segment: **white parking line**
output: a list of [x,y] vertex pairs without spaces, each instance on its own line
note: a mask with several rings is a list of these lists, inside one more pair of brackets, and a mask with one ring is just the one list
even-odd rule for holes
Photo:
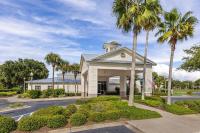
[[[22,115],[15,116],[11,118],[18,118],[17,121],[19,121],[20,119],[23,118],[23,117],[28,115],[28,116],[31,116],[33,114],[33,112],[30,113],[27,113]],[[19,117],[19,118],[18,117]]]

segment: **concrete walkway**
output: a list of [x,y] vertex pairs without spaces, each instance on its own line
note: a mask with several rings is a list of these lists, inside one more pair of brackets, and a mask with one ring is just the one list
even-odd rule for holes
[[80,96],[76,96],[68,97],[64,97],[50,98],[40,98],[36,99],[24,98],[18,98],[17,95],[15,96],[3,98],[0,98],[0,100],[6,100],[10,103],[17,102],[31,102],[46,101],[53,101],[62,100],[75,99],[79,99],[82,97]]
[[155,111],[161,114],[162,116],[162,118],[153,119],[143,120],[136,120],[128,121],[129,124],[139,129],[145,133],[200,133],[200,115],[184,115],[180,116],[169,113],[155,108],[139,104],[135,104],[136,107],[150,110]]

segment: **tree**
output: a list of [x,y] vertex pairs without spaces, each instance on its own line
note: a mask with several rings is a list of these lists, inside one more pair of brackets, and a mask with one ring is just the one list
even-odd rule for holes
[[164,15],[164,22],[160,24],[159,30],[157,34],[155,35],[159,35],[158,41],[159,43],[163,43],[166,41],[167,41],[171,48],[170,62],[169,69],[168,93],[167,104],[171,105],[171,89],[172,77],[172,73],[173,63],[174,53],[176,46],[177,42],[180,41],[187,40],[188,38],[193,36],[195,24],[197,23],[197,18],[193,16],[192,17],[192,12],[188,12],[183,15],[180,13],[179,13],[177,9],[173,9],[169,12],[166,12]]
[[33,79],[40,79],[47,78],[48,76],[48,70],[45,65],[44,63],[31,59],[19,59],[15,61],[10,60],[5,62],[5,63],[0,66],[0,82],[7,88],[11,88],[17,86],[23,86],[24,81],[24,77],[26,80],[30,80],[30,74],[32,71],[33,75]]
[[122,29],[123,32],[128,32],[132,31],[133,35],[133,40],[132,53],[131,78],[130,84],[129,101],[129,106],[133,106],[134,100],[134,90],[135,84],[134,86],[135,80],[135,69],[136,55],[137,41],[137,37],[141,29],[140,20],[141,20],[140,17],[142,13],[142,11],[141,0],[136,1],[130,0],[114,0],[113,5],[113,12],[117,19],[117,20],[116,24],[118,28]]
[[72,64],[70,67],[70,71],[74,74],[75,84],[75,94],[77,92],[78,93],[77,79],[77,76],[80,72],[80,65],[78,64]]
[[142,4],[144,4],[144,8],[145,8],[143,13],[142,16],[143,22],[142,20],[142,25],[143,27],[146,32],[146,41],[144,54],[144,58],[143,75],[143,79],[142,96],[142,100],[144,100],[145,99],[144,94],[144,93],[146,89],[146,85],[145,87],[146,81],[146,68],[147,56],[148,42],[149,36],[149,32],[154,30],[158,25],[160,22],[160,18],[159,16],[162,12],[162,8],[158,0],[147,0]]
[[200,45],[196,45],[198,46],[194,46],[187,50],[184,50],[184,51],[188,56],[183,58],[184,62],[183,63],[180,67],[180,69],[182,69],[190,72],[191,71],[200,71]]
[[47,63],[47,64],[52,65],[52,69],[53,73],[52,78],[52,87],[54,90],[54,75],[56,66],[58,66],[59,62],[60,64],[61,59],[59,55],[54,53],[50,53],[46,55],[45,59]]
[[65,88],[65,82],[64,84],[65,78],[65,73],[70,71],[70,69],[69,62],[61,59],[59,63],[56,68],[56,69],[61,71],[62,73],[63,87],[64,90]]

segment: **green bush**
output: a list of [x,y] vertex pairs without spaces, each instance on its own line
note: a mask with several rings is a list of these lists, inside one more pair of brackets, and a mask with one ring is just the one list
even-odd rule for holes
[[106,120],[106,114],[101,112],[92,112],[89,117],[89,121],[90,120],[94,122],[102,122]]
[[196,112],[190,109],[176,104],[171,104],[173,105],[164,105],[164,108],[165,110],[174,114],[181,115],[187,114],[191,114],[196,113]]
[[69,109],[65,109],[63,113],[63,114],[67,119],[70,118],[70,117],[72,114],[70,110]]
[[18,125],[18,129],[21,131],[32,131],[40,129],[42,127],[46,126],[47,124],[48,117],[40,116],[26,116],[28,117],[24,117],[19,121]]
[[65,95],[65,90],[63,89],[54,89],[54,93],[53,96],[56,97],[60,96],[61,95]]
[[87,117],[85,115],[78,113],[73,114],[70,118],[70,124],[73,126],[80,126],[86,123],[87,121]]
[[11,117],[1,116],[0,114],[0,133],[9,133],[17,128],[17,124],[14,119],[10,118]]
[[90,102],[94,102],[107,101],[119,101],[122,99],[118,96],[98,96],[100,97],[92,98],[88,101]]
[[64,116],[64,108],[59,106],[51,106],[49,107],[40,109],[33,113],[34,116],[43,116],[41,115],[45,116],[58,115],[62,115],[63,114]]
[[29,94],[30,98],[35,99],[40,97],[42,93],[40,90],[30,90],[26,92]]
[[72,114],[76,112],[77,111],[77,107],[73,104],[71,104],[67,106],[66,109],[68,109],[71,113]]
[[187,91],[187,95],[192,95],[194,93],[191,91]]
[[88,119],[89,116],[89,111],[85,108],[80,107],[77,112],[78,113],[85,115]]
[[66,93],[67,96],[75,96],[75,93],[71,92]]
[[108,111],[105,113],[107,121],[108,120],[115,120],[120,119],[121,112],[118,110],[114,110],[112,111]]
[[22,93],[24,94],[20,94],[19,93],[18,98],[29,98],[30,97],[29,93]]
[[89,99],[85,98],[80,99],[76,100],[76,104],[80,105],[85,104],[89,102]]
[[149,106],[156,107],[160,107],[164,104],[162,102],[154,100],[143,100],[142,102],[142,100],[139,102]]
[[19,94],[23,92],[22,88],[21,88],[18,86],[11,88],[11,90],[17,92],[15,93]]
[[56,115],[49,117],[49,118],[47,122],[47,127],[52,128],[57,128],[65,126],[67,124],[67,120],[65,116],[61,115]]
[[18,94],[15,92],[9,91],[11,92],[0,92],[0,96],[12,96]]
[[200,112],[200,100],[190,100],[186,101],[177,101],[176,104],[184,107],[188,108],[197,112]]

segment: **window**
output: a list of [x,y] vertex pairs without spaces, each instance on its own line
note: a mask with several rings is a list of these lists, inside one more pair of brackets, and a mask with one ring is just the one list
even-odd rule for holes
[[121,53],[121,58],[125,58],[126,56],[126,54],[125,53]]
[[48,89],[52,89],[52,86],[48,86]]
[[41,86],[35,86],[35,90],[41,90]]

